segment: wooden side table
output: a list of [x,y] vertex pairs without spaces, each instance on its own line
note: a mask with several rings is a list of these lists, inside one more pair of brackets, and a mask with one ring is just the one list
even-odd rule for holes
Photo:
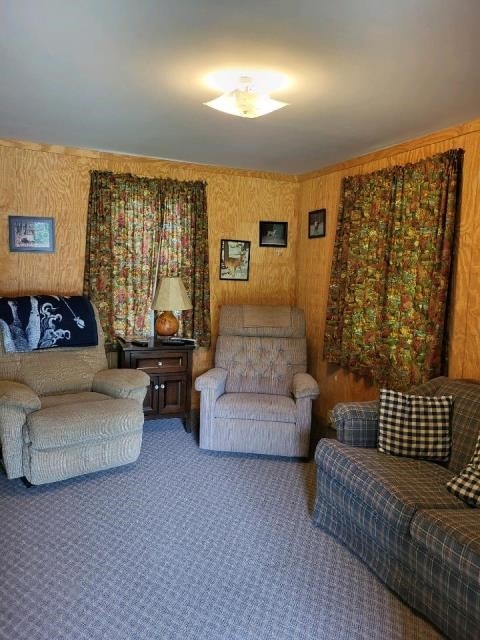
[[119,367],[141,369],[150,376],[150,386],[147,392],[143,407],[146,420],[176,417],[181,418],[187,432],[191,432],[191,417],[192,355],[194,346],[190,344],[184,345],[165,345],[151,337],[147,346],[139,346],[119,339]]

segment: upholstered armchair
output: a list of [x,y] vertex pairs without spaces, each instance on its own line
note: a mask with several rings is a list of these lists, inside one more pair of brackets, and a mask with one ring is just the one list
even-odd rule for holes
[[26,352],[6,352],[0,330],[0,437],[2,460],[7,477],[11,479],[22,477],[32,484],[42,484],[125,464],[135,461],[140,453],[144,418],[142,404],[150,378],[145,373],[137,370],[108,370],[101,328],[95,311],[99,343],[95,346],[74,348],[64,347]]
[[220,313],[220,325],[215,354],[215,367],[197,378],[194,387],[201,392],[200,407],[200,447],[206,449],[301,457],[308,457],[310,433],[312,400],[319,395],[317,382],[306,372],[307,366],[304,314],[299,308],[243,305],[239,306],[222,306]]

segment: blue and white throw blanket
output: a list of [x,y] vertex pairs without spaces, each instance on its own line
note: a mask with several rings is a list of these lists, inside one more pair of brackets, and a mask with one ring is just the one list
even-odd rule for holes
[[5,352],[26,352],[57,347],[76,347],[93,346],[98,344],[97,326],[93,308],[90,302],[86,297],[80,296],[60,297],[56,296],[24,296],[12,298],[0,297],[0,330],[2,334]]

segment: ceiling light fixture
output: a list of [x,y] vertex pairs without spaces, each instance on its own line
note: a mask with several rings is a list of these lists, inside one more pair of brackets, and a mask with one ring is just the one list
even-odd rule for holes
[[228,114],[248,118],[256,118],[270,113],[288,105],[288,103],[282,102],[271,98],[262,81],[261,74],[257,79],[252,75],[241,75],[237,81],[235,87],[222,95],[210,101],[203,103],[205,105]]

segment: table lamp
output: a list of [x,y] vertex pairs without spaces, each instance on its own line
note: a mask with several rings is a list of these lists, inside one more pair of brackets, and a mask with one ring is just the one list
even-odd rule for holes
[[161,280],[160,284],[157,288],[152,308],[157,311],[163,311],[157,317],[155,324],[155,330],[158,335],[163,336],[172,336],[178,331],[179,323],[172,310],[177,311],[191,309],[192,304],[180,277],[166,277]]

